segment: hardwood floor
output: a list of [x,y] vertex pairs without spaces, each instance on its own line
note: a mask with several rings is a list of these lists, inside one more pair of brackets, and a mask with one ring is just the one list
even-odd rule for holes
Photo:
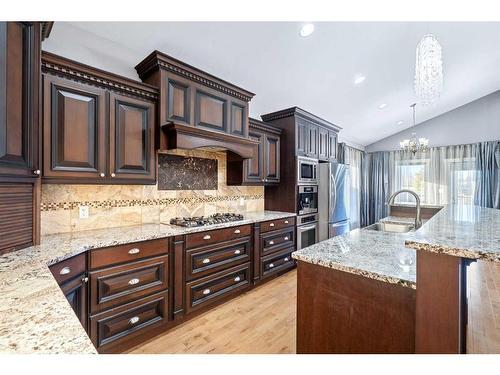
[[496,263],[479,261],[472,264],[469,269],[468,278],[469,321],[467,345],[468,344],[467,352],[480,354],[491,353],[500,353],[500,264]]
[[152,340],[133,349],[129,353],[143,354],[150,353],[192,353],[199,354],[210,353],[227,354],[232,353],[247,354],[262,354],[295,353],[296,349],[295,339],[296,335],[296,270],[293,270],[208,312],[193,319]]
[[[296,349],[295,337],[296,327],[296,271],[294,270],[171,330],[156,338],[129,351],[131,353],[143,354],[148,353],[220,353],[295,353]],[[476,262],[471,265],[468,279],[469,289],[469,310],[468,353],[500,353],[500,264],[488,262]]]

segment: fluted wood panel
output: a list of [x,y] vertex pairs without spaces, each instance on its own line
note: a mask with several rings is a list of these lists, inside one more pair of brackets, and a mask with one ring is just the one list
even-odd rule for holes
[[33,243],[33,185],[29,184],[0,184],[0,253],[2,253],[29,246]]

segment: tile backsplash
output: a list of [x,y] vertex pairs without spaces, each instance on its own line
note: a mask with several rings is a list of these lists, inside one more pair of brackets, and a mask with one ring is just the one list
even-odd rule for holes
[[[173,217],[209,215],[218,212],[252,212],[264,210],[264,188],[260,186],[226,186],[226,153],[197,150],[172,150],[168,154],[217,160],[217,190],[158,190],[157,185],[83,185],[61,184],[42,184],[41,223],[41,235],[77,231],[153,223],[167,222]],[[79,219],[79,206],[89,206],[90,217],[85,219]]]

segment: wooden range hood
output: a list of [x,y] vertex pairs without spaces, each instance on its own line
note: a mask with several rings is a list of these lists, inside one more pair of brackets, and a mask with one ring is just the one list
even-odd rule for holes
[[246,159],[255,157],[257,153],[259,142],[252,140],[212,131],[187,125],[171,122],[161,126],[162,132],[161,137],[167,138],[160,143],[166,145],[168,149],[186,149],[209,148],[223,149],[231,152],[241,157],[241,159]]

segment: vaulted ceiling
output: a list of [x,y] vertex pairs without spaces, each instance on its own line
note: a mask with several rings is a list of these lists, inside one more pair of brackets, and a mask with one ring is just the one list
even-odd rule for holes
[[[43,44],[43,49],[133,78],[138,79],[133,67],[154,49],[161,51],[249,90],[257,94],[250,104],[251,116],[258,118],[262,114],[297,105],[342,127],[342,138],[363,145],[367,145],[411,126],[410,104],[416,101],[413,88],[416,43],[429,31],[437,36],[443,48],[444,72],[444,88],[442,96],[433,106],[417,107],[417,123],[422,122],[500,89],[500,23],[480,23],[446,22],[442,23],[386,22],[339,22],[315,23],[315,33],[305,38],[299,36],[300,23],[292,22],[121,22],[56,22],[51,35]],[[359,73],[366,77],[363,83],[355,86],[354,79]],[[382,103],[388,104],[384,109],[377,108]]]

